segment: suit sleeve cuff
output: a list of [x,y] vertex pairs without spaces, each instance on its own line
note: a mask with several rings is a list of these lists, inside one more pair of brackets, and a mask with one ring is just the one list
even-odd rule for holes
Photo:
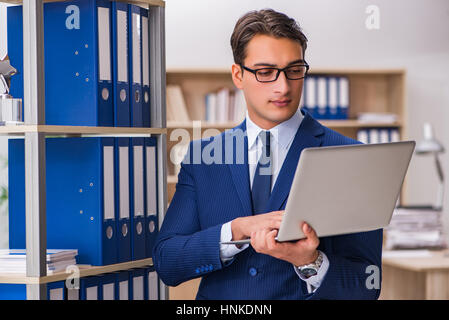
[[[244,250],[249,247],[249,244],[246,244],[239,248],[235,245],[220,244],[220,258],[223,263],[227,262],[233,259],[235,255],[243,251]],[[220,241],[222,242],[231,241],[232,237],[231,222],[230,222],[223,224],[223,225],[221,229],[221,236]]]
[[321,283],[325,276],[329,268],[329,261],[326,255],[322,251],[323,261],[316,275],[311,277],[307,278],[300,274],[299,270],[300,269],[295,266],[293,266],[295,271],[301,280],[305,281],[307,284],[307,286],[309,293],[313,293],[321,284]]

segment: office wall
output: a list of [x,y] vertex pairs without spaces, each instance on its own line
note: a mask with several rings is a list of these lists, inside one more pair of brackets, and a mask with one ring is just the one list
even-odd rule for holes
[[[310,65],[317,68],[404,68],[407,72],[406,101],[408,111],[407,120],[407,138],[418,140],[422,138],[422,124],[426,121],[433,123],[437,138],[449,149],[449,92],[449,2],[445,0],[370,0],[229,0],[225,1],[211,0],[166,0],[166,48],[168,68],[229,68],[233,61],[229,41],[236,20],[247,11],[269,7],[284,12],[298,20],[309,40],[306,58]],[[410,203],[427,203],[435,200],[437,180],[432,159],[428,157],[414,157],[408,173],[406,195]],[[380,18],[380,29],[368,30],[365,25],[368,15],[365,11],[368,5],[375,5],[379,8]],[[0,57],[6,52],[6,5],[0,3]],[[446,181],[445,216],[449,227],[449,182]],[[5,137],[0,137],[0,156],[6,156],[7,144]],[[445,173],[449,176],[449,162],[448,154],[443,154],[442,160]],[[7,171],[0,169],[0,185],[7,183]],[[4,215],[0,214],[0,248],[3,243],[1,228],[5,226]]]
[[[237,0],[217,1],[195,0],[166,0],[166,38],[167,68],[229,68],[233,61],[229,41],[235,23],[239,17],[249,10],[271,8],[288,14],[299,22],[309,40],[306,58],[310,65],[317,68],[404,68],[407,73],[406,96],[406,106],[408,110],[406,136],[410,139],[418,140],[422,138],[422,124],[427,121],[433,124],[436,136],[449,149],[449,62],[449,2],[445,0],[367,0]],[[409,203],[425,204],[436,200],[437,178],[432,158],[425,156],[413,157],[407,177],[406,197]],[[379,9],[380,24],[379,29],[367,30],[365,23],[368,17],[366,10],[369,5],[376,5]],[[445,211],[446,224],[449,231],[449,182],[446,182]],[[449,175],[449,157],[446,153],[442,158],[445,174]]]

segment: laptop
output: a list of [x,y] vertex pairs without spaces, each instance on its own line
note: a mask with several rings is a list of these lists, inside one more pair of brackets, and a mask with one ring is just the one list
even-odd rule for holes
[[[365,144],[309,148],[303,150],[298,163],[287,201],[283,218],[276,240],[281,242],[298,240],[305,237],[300,226],[302,222],[307,222],[316,232],[319,237],[370,231],[383,228],[389,225],[415,146],[415,141],[405,141],[401,142],[373,144]],[[250,243],[250,238],[239,241],[222,242],[222,244],[239,244]]]

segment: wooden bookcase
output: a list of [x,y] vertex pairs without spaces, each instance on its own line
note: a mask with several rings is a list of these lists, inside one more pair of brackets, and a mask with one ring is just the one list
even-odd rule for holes
[[[373,69],[357,69],[351,70],[329,69],[310,69],[309,75],[346,76],[349,80],[349,120],[319,120],[322,124],[352,138],[357,138],[357,131],[364,128],[380,128],[385,127],[398,129],[402,140],[406,135],[405,121],[406,117],[405,98],[405,71],[401,69],[387,69],[383,70]],[[167,121],[167,144],[168,200],[170,201],[174,193],[177,178],[174,174],[174,166],[170,160],[171,148],[179,142],[170,140],[173,130],[180,128],[188,130],[193,138],[193,128],[192,121],[204,119],[205,101],[205,94],[226,87],[231,89],[235,88],[231,76],[230,67],[229,70],[221,69],[167,69],[167,85],[180,85],[191,121],[189,122]],[[394,123],[362,123],[356,119],[359,112],[384,112],[396,114],[398,121]],[[211,136],[214,132],[223,131],[239,124],[236,123],[207,124],[204,120],[201,124],[202,135],[207,129],[206,136]]]

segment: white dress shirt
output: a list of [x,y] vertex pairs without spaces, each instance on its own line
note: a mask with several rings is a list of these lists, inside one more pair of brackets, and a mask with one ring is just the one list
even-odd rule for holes
[[[280,170],[299,127],[303,119],[303,115],[298,107],[297,112],[289,119],[283,122],[269,130],[271,135],[270,139],[272,162],[272,171],[271,188],[273,189]],[[246,126],[248,141],[248,156],[250,180],[250,185],[251,189],[258,161],[261,154],[263,145],[259,136],[260,132],[265,130],[256,125],[250,118],[247,111],[246,116]],[[306,282],[309,293],[314,292],[320,285],[329,267],[329,260],[323,252],[323,261],[317,275],[307,278],[303,277],[296,266],[293,266],[295,271],[302,280]],[[229,262],[237,254],[249,247],[248,243],[239,248],[234,245],[221,245],[220,247],[220,257],[223,263]],[[221,231],[221,242],[232,240],[231,221],[223,225]]]

